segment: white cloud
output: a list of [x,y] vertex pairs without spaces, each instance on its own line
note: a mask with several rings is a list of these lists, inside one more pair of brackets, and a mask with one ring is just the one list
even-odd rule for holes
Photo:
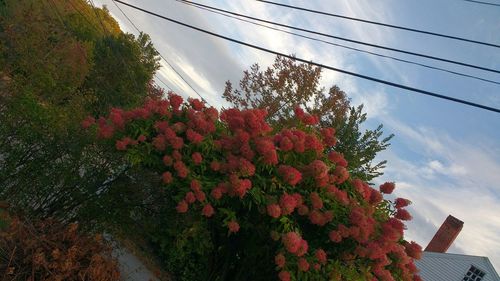
[[364,110],[367,114],[367,118],[377,118],[388,113],[389,107],[387,96],[384,92],[378,91],[370,91],[370,93],[360,94],[355,94],[353,100],[354,104],[364,104]]
[[459,164],[455,163],[453,163],[449,166],[445,166],[443,163],[438,160],[431,160],[427,165],[427,166],[432,173],[438,173],[444,175],[459,175],[463,176],[467,174],[467,169]]
[[442,164],[442,163],[437,160],[432,160],[434,161],[429,162],[428,166],[432,169],[436,171],[440,171],[444,168]]
[[[408,235],[425,246],[444,219],[450,213],[465,221],[465,227],[451,251],[489,256],[495,265],[500,269],[500,246],[498,238],[500,231],[500,195],[500,162],[493,155],[499,155],[498,141],[466,138],[456,140],[438,130],[422,126],[413,128],[391,117],[391,107],[383,87],[363,91],[356,80],[349,76],[330,71],[323,71],[322,85],[328,87],[335,83],[351,96],[355,104],[364,103],[369,118],[376,117],[392,130],[398,133],[398,137],[405,146],[404,157],[392,151],[386,151],[380,158],[389,160],[385,178],[398,181],[397,195],[410,198],[414,203],[412,208],[415,219],[409,226]],[[271,64],[275,56],[232,44],[149,17],[126,8],[128,15],[145,31],[151,35],[156,46],[196,89],[200,89],[215,102],[219,101],[226,79],[236,83],[242,77],[242,70],[256,62],[265,67]],[[241,23],[171,1],[142,1],[140,5],[200,27],[286,53],[295,53],[301,57],[351,71],[363,73],[366,69],[359,63],[368,60],[376,67],[378,77],[409,82],[409,77],[403,74],[394,62],[369,56],[355,54],[350,51],[296,38],[282,33]],[[382,45],[400,45],[402,39],[387,29],[382,29],[364,24],[293,12],[252,1],[205,1],[210,5],[216,5],[259,17]],[[376,3],[362,0],[356,1],[337,1],[334,6],[328,1],[317,1],[307,2],[307,6],[315,9],[384,22],[394,22],[399,15],[391,7],[391,3]],[[192,93],[173,72],[164,67],[162,73],[181,91]],[[115,16],[122,17],[109,0],[104,0]],[[493,102],[499,101],[489,95]],[[411,160],[409,155],[416,155]]]
[[[247,69],[253,62],[265,67],[273,63],[274,56],[260,51],[235,45],[216,38],[201,34],[143,14],[126,7],[121,7],[139,27],[151,35],[156,47],[185,78],[197,90],[205,92],[206,98],[214,103],[220,100],[225,81],[229,80],[235,83],[241,78],[243,69]],[[137,2],[142,6],[173,18],[247,42],[262,46],[288,54],[295,54],[301,58],[331,65],[342,69],[357,72],[357,56],[345,49],[329,46],[283,33],[241,22],[220,15],[216,15],[176,2],[161,3]],[[238,12],[291,25],[320,30],[329,33],[380,43],[392,40],[391,33],[368,25],[296,12],[262,3],[249,1],[208,1],[204,3]],[[336,83],[354,99],[354,104],[364,103],[369,119],[383,114],[387,105],[387,99],[382,89],[372,92],[358,91],[355,78],[336,72],[324,70],[323,74],[322,85],[329,87]],[[367,5],[350,1],[344,1],[337,4],[334,9],[336,13],[376,20],[391,19],[391,12],[382,5]],[[169,67],[163,67],[161,74],[179,93],[195,94]],[[122,26],[129,30],[129,24],[109,0],[101,0],[119,20]],[[326,2],[313,2],[308,4],[311,8],[326,11],[332,10],[332,6]],[[392,66],[386,63],[377,66],[382,71],[388,71]],[[379,60],[370,57],[373,64]]]
[[[394,33],[390,29],[377,27],[369,24],[341,19],[337,19],[324,16],[326,17],[314,17],[314,22],[316,27],[321,27],[324,32],[334,35],[343,36],[347,38],[385,46],[391,46],[398,45],[400,38]],[[351,1],[348,0],[338,3],[334,6],[327,1],[316,2],[316,9],[342,15],[382,22],[395,22],[395,15],[394,10],[387,6],[391,4],[378,2],[375,6],[372,1]],[[371,62],[376,68],[381,78],[394,80],[395,76],[400,81],[407,83],[410,81],[409,77],[400,71],[400,67],[394,61],[367,54],[363,54],[354,52],[354,54],[362,56]],[[358,48],[376,53],[385,54],[385,52],[377,48],[365,46],[355,45]],[[340,44],[351,46],[352,44],[341,41]],[[347,51],[346,54],[352,54],[352,51]],[[337,47],[327,47],[332,49]]]
[[383,157],[389,161],[384,177],[387,180],[396,180],[398,188],[395,195],[410,199],[413,203],[411,210],[415,220],[409,223],[408,237],[416,240],[425,247],[449,213],[464,221],[464,227],[450,251],[473,255],[488,256],[497,269],[500,268],[500,240],[498,240],[500,229],[500,187],[498,183],[500,179],[500,163],[490,151],[495,149],[485,146],[480,146],[476,143],[467,141],[463,139],[459,142],[453,139],[446,134],[427,128],[413,128],[385,117],[384,123],[397,129],[401,133],[397,137],[408,146],[419,153],[419,157],[431,159],[423,162],[407,159],[392,152],[384,152]]

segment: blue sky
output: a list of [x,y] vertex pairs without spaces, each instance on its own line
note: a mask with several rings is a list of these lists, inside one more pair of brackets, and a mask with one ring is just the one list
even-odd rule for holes
[[[408,226],[407,237],[425,246],[449,213],[465,222],[464,228],[449,252],[488,256],[496,268],[500,270],[500,159],[500,114],[432,98],[324,70],[322,82],[327,87],[336,84],[348,94],[354,104],[364,103],[369,118],[365,127],[372,128],[383,122],[387,134],[392,133],[396,135],[390,148],[378,156],[389,161],[384,175],[378,181],[395,180],[398,188],[394,195],[408,198],[413,201],[412,212],[414,219]],[[500,109],[500,86],[338,48],[240,22],[193,8],[174,1],[130,0],[128,2],[176,19],[257,45],[336,67],[471,101]],[[150,34],[156,47],[169,61],[210,103],[219,107],[226,104],[220,98],[226,81],[238,82],[243,71],[256,62],[266,67],[273,62],[274,56],[236,45],[186,29],[122,6],[124,10],[140,29]],[[413,0],[401,1],[338,0],[334,1],[279,1],[319,10],[500,44],[500,8],[458,0]],[[252,1],[217,1],[199,0],[202,3],[292,25],[299,26],[354,39],[432,55],[500,70],[500,49],[407,32],[281,8]],[[500,75],[439,62],[422,59],[337,41],[331,41],[499,81]],[[159,71],[163,79],[177,92],[195,97],[194,93],[166,65]],[[135,32],[110,0],[97,0],[98,5],[106,4],[125,31]]]

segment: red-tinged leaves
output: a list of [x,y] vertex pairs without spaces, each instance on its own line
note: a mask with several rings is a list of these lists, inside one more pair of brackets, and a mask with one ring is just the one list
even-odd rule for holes
[[[101,118],[96,122],[100,138],[114,138],[116,150],[135,155],[139,153],[157,162],[157,166],[149,164],[145,167],[161,167],[161,177],[177,203],[176,209],[179,214],[190,212],[191,220],[217,220],[223,227],[225,234],[240,235],[240,225],[265,225],[270,231],[279,253],[275,257],[275,263],[280,272],[277,276],[282,280],[297,279],[296,272],[318,277],[339,276],[325,270],[338,262],[350,262],[358,259],[367,265],[366,273],[369,278],[392,278],[393,273],[405,280],[411,280],[415,274],[411,260],[419,256],[419,246],[415,244],[405,244],[401,242],[405,226],[402,221],[411,219],[409,212],[403,208],[409,204],[409,200],[397,198],[394,204],[396,209],[393,217],[390,204],[383,204],[383,194],[390,194],[394,189],[394,183],[386,183],[380,186],[380,193],[361,180],[350,178],[347,162],[342,154],[330,149],[336,144],[335,130],[331,128],[316,129],[319,118],[297,107],[295,113],[305,126],[298,128],[285,128],[274,132],[265,119],[267,111],[258,109],[252,110],[227,109],[222,112],[219,121],[217,109],[207,107],[198,100],[191,100],[185,105],[180,96],[170,93],[168,101],[149,101],[144,107],[128,111],[113,109],[109,118]],[[130,134],[131,128],[137,129],[138,125],[143,135]],[[93,126],[93,119],[85,119],[85,127]]]

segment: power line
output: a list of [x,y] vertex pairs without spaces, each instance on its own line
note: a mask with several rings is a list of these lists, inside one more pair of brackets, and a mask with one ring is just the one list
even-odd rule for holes
[[[100,23],[101,26],[103,30],[103,34],[109,36],[108,30],[106,29],[104,24],[101,18],[93,1],[94,0],[89,0],[87,1],[89,2],[85,1],[91,5],[91,9],[93,10],[96,17]],[[137,83],[136,79],[133,78],[131,72],[133,73],[133,70],[126,64],[124,59],[122,58],[124,57],[120,57],[120,59],[127,71],[125,71],[129,78],[133,83],[137,89],[139,88],[139,84]],[[86,21],[90,23],[90,21],[84,14],[84,13],[77,8],[72,4],[71,1],[68,1],[71,5]],[[90,24],[97,32],[98,30],[98,26],[97,28],[94,24]]]
[[[408,31],[419,33],[451,39],[461,41],[477,44],[498,48],[500,48],[500,45],[486,42],[478,41],[461,37],[454,36],[423,30],[395,25],[373,21],[331,13],[319,11],[303,7],[299,7],[271,1],[265,0],[256,0],[256,1],[278,6],[304,11],[312,13],[325,15],[355,21],[371,24],[387,27]],[[476,2],[480,1],[468,0],[463,1]]]
[[[141,32],[137,26],[135,24],[121,8],[113,1],[112,2],[119,10],[122,14],[131,24],[136,30],[140,34]],[[161,82],[171,91],[173,91],[173,90],[169,85],[168,87],[167,83],[162,80],[158,75],[154,74],[155,77]]]
[[68,2],[77,13],[81,15],[80,16],[90,25],[88,26],[91,26],[97,30],[97,29],[91,21],[85,16],[83,12],[79,10],[80,9],[76,7],[73,3],[74,2],[70,0],[69,2],[68,0]]
[[317,63],[275,51],[248,43],[231,38],[184,23],[158,14],[119,0],[114,0],[117,2],[151,15],[158,17],[176,24],[196,30],[203,33],[242,45],[265,52],[284,57],[312,65],[338,72],[372,81],[398,88],[399,88],[418,93],[467,105],[498,113],[500,113],[500,109],[494,108],[464,100],[447,96],[424,90],[376,78],[365,75],[352,72],[330,66]]
[[[182,76],[166,58],[157,50],[158,54],[183,81],[202,99],[203,103],[204,102],[211,106],[212,106],[192,85]],[[132,25],[136,30],[137,32],[141,33],[141,31],[121,8],[116,4],[114,0],[111,0],[114,4],[124,16]],[[170,90],[172,90],[171,88],[167,86]],[[166,85],[166,83],[162,81],[165,85]],[[156,77],[159,79],[157,75]]]
[[140,29],[135,25],[135,24],[121,8],[112,0],[111,1],[118,9],[122,14],[136,30],[137,32],[141,33]]
[[154,74],[155,77],[171,91],[173,92],[173,89],[167,85],[167,83],[162,80],[158,75]]
[[108,33],[101,18],[93,1],[94,0],[89,0],[89,4],[92,6],[92,10],[93,10],[96,16],[96,17],[100,23],[101,26],[103,30],[104,34],[106,34]]
[[270,29],[315,41],[321,42],[327,44],[351,50],[368,54],[380,57],[387,58],[404,63],[411,64],[435,70],[446,72],[452,74],[479,80],[486,82],[495,84],[500,85],[500,82],[495,81],[479,77],[450,70],[425,64],[407,60],[394,57],[377,53],[356,48],[312,37],[301,34],[288,31],[270,26],[247,20],[231,15],[233,14],[240,15],[240,14],[232,12],[202,4],[190,1],[180,0],[175,0],[181,3],[192,6],[196,8],[204,10],[241,21],[245,22]]
[[[332,35],[312,30],[275,22],[255,17],[245,15],[225,10],[219,9],[225,12],[245,18],[278,26],[313,34],[344,41],[363,45],[377,48],[392,51],[435,60],[463,66],[469,67],[486,71],[500,74],[500,70],[493,69],[452,60],[423,54],[394,48],[365,42]],[[181,0],[181,1],[194,3],[190,1]]]
[[500,7],[500,4],[493,3],[480,1],[472,0],[463,0],[463,1],[476,3],[486,5],[488,5]]

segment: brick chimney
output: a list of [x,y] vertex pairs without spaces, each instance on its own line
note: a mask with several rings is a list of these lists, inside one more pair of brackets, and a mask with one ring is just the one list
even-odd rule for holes
[[454,241],[462,229],[464,223],[458,219],[450,215],[449,215],[434,236],[425,249],[425,251],[434,252],[445,253]]

